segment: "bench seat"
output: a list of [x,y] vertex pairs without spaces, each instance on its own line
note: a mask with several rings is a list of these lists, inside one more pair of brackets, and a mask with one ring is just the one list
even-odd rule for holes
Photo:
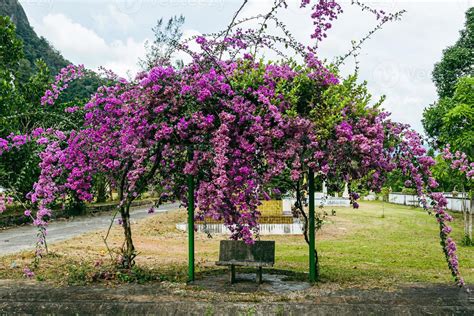
[[274,263],[266,262],[245,261],[239,261],[234,260],[230,261],[218,261],[217,260],[216,265],[221,266],[229,266],[233,265],[238,266],[260,267],[273,267]]
[[256,278],[257,283],[262,283],[262,267],[271,267],[274,265],[275,251],[275,241],[257,241],[253,244],[247,244],[243,241],[227,240],[222,240],[220,243],[219,261],[215,262],[217,266],[229,266],[230,270],[229,281],[234,284],[235,280],[235,266],[245,266],[258,268]]

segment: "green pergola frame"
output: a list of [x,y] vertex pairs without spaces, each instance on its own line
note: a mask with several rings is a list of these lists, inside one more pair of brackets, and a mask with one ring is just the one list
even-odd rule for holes
[[[195,183],[193,175],[188,175],[187,181],[188,187],[188,282],[193,282],[195,279],[194,262],[195,264],[194,257],[194,213],[195,208],[194,201],[194,191]],[[193,156],[192,150],[188,150],[188,161],[192,160]]]
[[[195,209],[194,200],[194,191],[195,187],[194,178],[192,175],[188,175],[188,283],[195,281],[194,256],[195,252],[194,241],[194,213]],[[309,281],[312,283],[316,281],[315,252],[315,220],[314,179],[314,173],[311,169],[308,174],[309,198],[309,265]],[[193,157],[189,154],[190,159]]]

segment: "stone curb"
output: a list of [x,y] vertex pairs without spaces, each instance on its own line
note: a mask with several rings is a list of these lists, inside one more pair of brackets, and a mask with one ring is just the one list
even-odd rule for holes
[[74,301],[53,302],[35,301],[11,302],[0,301],[0,313],[11,314],[32,314],[36,315],[47,314],[54,314],[67,315],[71,314],[88,315],[94,314],[113,315],[123,314],[132,315],[147,315],[151,314],[164,315],[261,315],[363,315],[473,315],[474,307],[464,306],[420,306],[373,304],[349,304],[345,303],[331,304],[316,304],[283,302],[285,303],[237,303],[215,302],[206,303],[200,302],[185,302],[181,301],[171,302],[126,302]]

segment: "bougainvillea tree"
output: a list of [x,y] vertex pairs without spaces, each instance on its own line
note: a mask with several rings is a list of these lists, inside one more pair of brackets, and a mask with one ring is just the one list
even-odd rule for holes
[[[317,43],[308,47],[297,42],[276,14],[287,2],[276,0],[268,13],[238,20],[238,16],[247,2],[243,3],[227,29],[219,33],[192,38],[199,44],[199,51],[191,51],[187,41],[168,44],[191,55],[191,62],[177,69],[162,61],[149,71],[138,74],[134,80],[128,81],[115,76],[113,85],[100,87],[85,106],[67,108],[66,113],[82,113],[85,122],[75,129],[65,131],[36,129],[31,135],[22,135],[0,142],[3,151],[11,150],[21,143],[33,140],[44,146],[40,159],[41,174],[29,198],[38,205],[34,223],[43,230],[55,200],[71,192],[83,200],[91,200],[94,175],[100,174],[108,177],[119,193],[120,203],[118,210],[125,238],[119,263],[124,267],[132,267],[136,255],[130,222],[130,206],[132,201],[151,187],[158,187],[162,198],[179,200],[186,204],[186,175],[192,175],[196,182],[196,201],[199,218],[210,217],[221,220],[231,230],[231,237],[251,243],[258,234],[259,201],[266,196],[265,185],[278,176],[288,174],[298,196],[297,203],[301,215],[306,218],[303,201],[310,169],[322,177],[336,177],[349,182],[365,178],[372,189],[380,189],[387,173],[399,167],[415,187],[425,206],[427,190],[437,186],[428,169],[434,161],[427,156],[419,135],[404,125],[390,121],[387,113],[370,104],[367,92],[351,83],[341,83],[337,73],[317,58],[318,43],[325,38],[333,20],[342,12],[341,6],[333,0],[301,1],[301,7],[311,6],[314,31],[311,36]],[[461,284],[454,242],[448,236],[451,229],[445,224],[452,219],[445,211],[445,201],[442,195],[430,194],[440,227],[440,236],[449,266],[457,282]],[[69,80],[80,76],[80,70],[70,66],[44,96],[42,106],[52,106]],[[390,14],[356,3],[364,10],[371,12],[379,21],[376,31],[386,22],[398,19],[400,13]],[[282,58],[276,62],[266,62],[258,52],[271,49]],[[266,31],[269,22],[274,23],[280,35]],[[242,29],[245,23],[257,21],[258,28]],[[357,207],[357,192],[351,192],[352,204]],[[300,59],[287,58],[286,48]],[[307,240],[308,225],[305,219],[305,236]]]
[[[397,168],[407,179],[404,185],[415,188],[423,207],[427,209],[433,208],[440,227],[441,243],[453,275],[459,284],[463,282],[458,269],[458,263],[453,240],[448,237],[451,230],[447,223],[452,221],[452,217],[445,211],[447,205],[446,200],[441,193],[432,192],[438,185],[431,173],[430,168],[434,163],[434,159],[428,156],[420,135],[406,125],[393,122],[388,119],[388,113],[372,108],[363,115],[351,116],[352,109],[348,107],[342,113],[342,121],[335,125],[333,137],[327,140],[327,147],[320,161],[323,167],[327,164],[326,170],[321,170],[324,175],[331,177],[340,177],[349,182],[356,180],[360,183],[365,181],[367,187],[374,191],[379,192],[388,174]],[[350,192],[351,201],[354,208],[358,208],[357,200],[358,196],[357,192]],[[428,205],[427,200],[431,200],[432,205]]]
[[[257,226],[260,187],[268,180],[282,171],[288,158],[293,156],[299,140],[309,129],[310,121],[296,116],[282,116],[290,104],[278,90],[297,74],[288,66],[266,65],[248,60],[218,63],[220,69],[228,69],[224,74],[218,74],[212,64],[201,59],[178,71],[170,67],[155,67],[148,73],[141,74],[131,83],[121,80],[114,86],[101,88],[82,109],[70,108],[67,112],[84,111],[84,124],[80,129],[69,131],[68,135],[54,130],[37,131],[37,141],[47,145],[41,156],[41,174],[30,199],[40,206],[34,224],[44,227],[47,223],[43,220],[51,214],[50,205],[60,196],[72,191],[81,199],[90,201],[93,176],[98,173],[105,174],[115,180],[121,203],[119,208],[125,239],[121,261],[125,267],[132,266],[135,255],[130,226],[129,211],[131,202],[150,186],[160,185],[163,197],[180,199],[186,204],[184,174],[193,174],[198,180],[197,199],[201,215],[222,219],[231,230],[233,238],[252,242]],[[186,161],[186,153],[192,148],[192,161]]]

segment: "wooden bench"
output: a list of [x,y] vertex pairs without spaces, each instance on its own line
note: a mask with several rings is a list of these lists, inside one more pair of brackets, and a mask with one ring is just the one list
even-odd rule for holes
[[227,240],[222,240],[220,244],[219,262],[218,260],[215,265],[224,266],[230,266],[230,276],[229,281],[234,284],[235,280],[235,266],[242,266],[257,267],[257,272],[256,279],[257,283],[262,283],[262,267],[271,267],[274,265],[275,257],[275,241],[257,241],[253,244],[247,244],[243,241]]

